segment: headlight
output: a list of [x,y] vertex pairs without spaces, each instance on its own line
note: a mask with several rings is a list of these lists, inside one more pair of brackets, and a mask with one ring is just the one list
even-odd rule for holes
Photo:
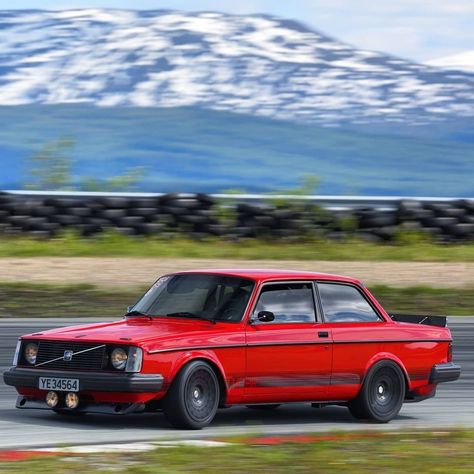
[[35,343],[29,343],[25,346],[24,355],[25,359],[29,364],[34,365],[36,362],[37,355],[38,349],[38,345]]
[[118,370],[122,370],[126,367],[128,358],[128,356],[125,350],[121,348],[116,348],[112,351],[111,356],[111,362],[113,367]]
[[140,372],[142,366],[143,352],[141,348],[133,346],[130,346],[128,353],[128,361],[126,367],[126,372],[130,372],[135,373]]

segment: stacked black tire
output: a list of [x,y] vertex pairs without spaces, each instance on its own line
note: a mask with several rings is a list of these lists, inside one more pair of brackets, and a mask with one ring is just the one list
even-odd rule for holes
[[[242,203],[236,206],[236,225],[233,231],[237,237],[289,239],[299,239],[311,237],[324,237],[332,239],[340,239],[346,236],[348,230],[355,229],[356,222],[350,214],[340,212],[336,213],[328,212],[313,204],[296,203],[272,205],[260,204],[259,205]],[[354,223],[348,227],[347,223],[350,219]]]
[[418,231],[426,233],[430,235],[436,240],[447,242],[454,242],[465,241],[474,239],[474,200],[461,200],[439,203],[425,203],[413,200],[402,201],[398,208],[397,216],[402,228],[406,230]]
[[72,229],[84,236],[92,236],[109,229],[114,229],[123,235],[158,235],[167,236],[182,232],[192,237],[201,237],[207,235],[217,235],[221,229],[213,209],[214,201],[211,197],[201,194],[183,195],[169,194],[158,197],[140,198],[108,196],[100,197],[57,197],[35,198],[3,193],[0,196],[0,229],[6,234],[26,234],[38,237],[50,237],[65,229]]
[[393,241],[400,232],[414,231],[424,233],[441,242],[458,242],[474,240],[474,200],[463,200],[444,202],[424,202],[413,200],[400,201],[396,209],[388,210],[369,208],[330,212],[312,203],[304,202],[290,202],[274,204],[257,204],[239,203],[232,205],[225,203],[217,203],[213,197],[205,194],[168,194],[150,197],[86,196],[34,197],[16,194],[0,193],[0,233],[11,235],[23,234],[46,238],[54,236],[64,230],[71,229],[83,236],[94,236],[110,228],[128,236],[148,236],[173,237],[181,235],[197,239],[213,236],[235,239],[252,238],[298,240],[319,237],[338,239],[355,236],[372,241]]

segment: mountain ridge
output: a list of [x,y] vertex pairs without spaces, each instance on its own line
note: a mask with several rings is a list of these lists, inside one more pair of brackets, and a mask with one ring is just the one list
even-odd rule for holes
[[216,12],[186,13],[166,10],[137,11],[133,10],[78,9],[54,11],[37,10],[0,12],[0,154],[2,162],[0,188],[19,188],[25,184],[28,158],[62,137],[70,137],[77,144],[71,152],[73,185],[80,188],[82,179],[93,176],[100,180],[119,175],[136,166],[147,169],[139,188],[145,191],[217,192],[232,188],[260,192],[283,191],[297,187],[302,177],[313,174],[322,180],[318,192],[329,194],[435,195],[472,197],[472,177],[474,173],[474,73],[443,70],[376,52],[360,50],[293,20],[264,15],[229,15]]
[[474,115],[474,74],[441,70],[384,54],[355,48],[296,21],[267,15],[233,15],[210,11],[187,13],[171,10],[74,9],[49,11],[37,10],[0,12],[0,105],[88,103],[104,107],[194,107],[235,112],[277,119],[333,126],[383,122],[418,125]]
[[471,73],[474,73],[474,50],[470,50],[438,58],[433,59],[424,63],[428,65],[441,68],[447,70],[458,70]]

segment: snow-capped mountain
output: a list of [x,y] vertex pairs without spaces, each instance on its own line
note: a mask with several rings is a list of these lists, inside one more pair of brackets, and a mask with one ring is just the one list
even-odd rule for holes
[[474,116],[474,74],[442,70],[371,51],[359,50],[291,21],[264,15],[236,16],[213,12],[187,13],[172,11],[138,11],[89,9],[57,11],[5,11],[0,14],[0,105],[86,103],[102,106],[172,107],[191,106],[215,110],[245,113],[274,118],[329,124],[389,121],[407,123],[425,123],[446,118]]
[[474,73],[474,50],[469,51],[427,61],[426,64],[432,66],[453,70],[457,70]]

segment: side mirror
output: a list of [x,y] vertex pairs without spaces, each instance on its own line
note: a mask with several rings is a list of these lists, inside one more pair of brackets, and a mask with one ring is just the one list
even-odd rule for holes
[[257,319],[261,322],[269,322],[274,321],[275,317],[274,313],[273,313],[269,311],[260,311],[257,316]]
[[131,306],[127,306],[126,313],[132,312],[130,311],[133,309],[134,305],[129,305]]

